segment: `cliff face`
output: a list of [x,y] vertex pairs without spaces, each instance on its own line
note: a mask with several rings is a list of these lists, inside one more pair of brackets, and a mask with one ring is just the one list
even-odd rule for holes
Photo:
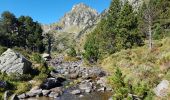
[[[65,16],[61,19],[59,23],[63,26],[63,30],[66,32],[69,31],[69,32],[71,31],[75,33],[80,32],[78,31],[82,31],[80,30],[83,29],[87,26],[89,25],[93,25],[94,21],[95,22],[98,15],[97,11],[82,3],[81,3],[79,4],[78,4],[74,6],[73,7],[71,11],[65,14]],[[71,27],[75,29],[76,28],[78,29],[79,27],[79,30],[74,30],[75,31],[71,30],[70,26]]]

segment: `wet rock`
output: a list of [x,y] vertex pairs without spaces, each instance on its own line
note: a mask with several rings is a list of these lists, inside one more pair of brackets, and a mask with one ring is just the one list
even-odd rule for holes
[[57,79],[53,78],[48,78],[44,81],[46,82],[42,82],[44,83],[40,86],[40,88],[44,89],[48,89],[47,90],[52,88],[62,86],[61,81],[60,83]]
[[59,95],[59,93],[53,92],[51,92],[48,96],[52,98],[57,98]]
[[42,90],[43,97],[44,96],[48,96],[48,94],[52,91],[48,90]]
[[163,80],[156,86],[158,87],[154,88],[154,93],[159,97],[163,97],[167,96],[169,87],[169,81],[167,80]]
[[74,90],[70,93],[76,95],[81,93],[81,91],[79,90]]

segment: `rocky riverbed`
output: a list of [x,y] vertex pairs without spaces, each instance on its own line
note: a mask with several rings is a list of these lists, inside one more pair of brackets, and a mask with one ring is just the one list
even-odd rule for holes
[[23,99],[32,97],[36,97],[36,99],[40,100],[44,99],[45,100],[51,99],[68,100],[80,100],[78,99],[84,100],[88,100],[94,98],[94,100],[109,100],[107,99],[111,96],[111,92],[112,90],[106,83],[106,79],[107,73],[101,69],[102,68],[96,66],[90,67],[84,67],[82,63],[84,62],[81,59],[77,61],[73,61],[67,62],[64,61],[63,56],[59,56],[59,57],[49,61],[49,65],[53,66],[54,68],[54,70],[50,72],[50,74],[48,78],[39,86],[33,87],[29,92],[25,93],[22,94],[18,96],[19,99]]

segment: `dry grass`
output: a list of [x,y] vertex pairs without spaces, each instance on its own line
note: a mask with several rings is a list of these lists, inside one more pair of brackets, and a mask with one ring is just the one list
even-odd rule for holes
[[126,75],[127,80],[132,80],[134,84],[140,82],[140,81],[144,81],[147,82],[150,87],[155,87],[161,80],[165,79],[170,81],[170,58],[170,38],[166,38],[160,41],[154,41],[154,46],[152,51],[148,50],[148,49],[147,45],[133,49],[123,50],[107,57],[103,60],[101,62],[101,66],[106,70],[112,75],[115,71],[116,68],[119,67],[124,75]]

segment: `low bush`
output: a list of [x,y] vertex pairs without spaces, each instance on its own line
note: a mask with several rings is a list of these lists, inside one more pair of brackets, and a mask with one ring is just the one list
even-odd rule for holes
[[40,54],[38,53],[33,53],[31,57],[31,60],[35,62],[36,63],[43,63],[44,61]]
[[[119,68],[117,68],[113,76],[109,78],[109,81],[112,86],[114,90],[114,96],[113,94],[114,99],[119,100],[126,99],[124,98],[129,99],[131,99],[129,100],[139,98],[143,100],[144,99],[148,98],[152,98],[153,96],[153,92],[152,94],[151,88],[148,84],[148,83],[143,82],[145,81],[138,82],[135,84],[133,80],[125,80],[126,78],[125,74],[124,76],[123,74]],[[137,97],[135,97],[131,95],[135,95]]]
[[8,49],[5,47],[0,46],[0,55]]
[[30,90],[31,88],[31,84],[30,84],[27,82],[19,82],[21,83],[17,83],[16,90],[15,92],[18,94],[21,94],[26,92]]
[[71,48],[67,51],[68,56],[74,57],[78,54],[76,54],[76,51],[73,47]]

